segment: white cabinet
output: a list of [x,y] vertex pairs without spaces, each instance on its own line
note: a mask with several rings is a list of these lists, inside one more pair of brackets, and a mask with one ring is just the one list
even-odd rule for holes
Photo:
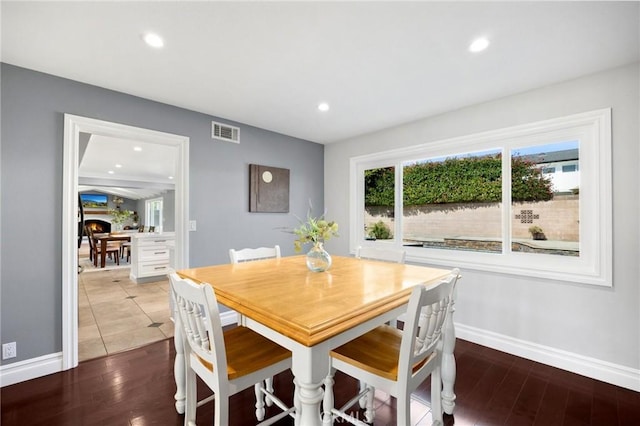
[[175,242],[175,234],[172,231],[163,233],[139,233],[131,236],[131,268],[130,279],[138,283],[152,281],[168,274],[172,271],[170,251]]

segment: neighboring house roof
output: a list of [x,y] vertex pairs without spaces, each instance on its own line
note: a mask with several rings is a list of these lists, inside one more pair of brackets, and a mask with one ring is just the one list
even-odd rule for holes
[[557,151],[546,153],[542,153],[522,156],[523,160],[530,161],[536,164],[545,164],[566,161],[579,160],[579,149],[570,149],[568,150]]

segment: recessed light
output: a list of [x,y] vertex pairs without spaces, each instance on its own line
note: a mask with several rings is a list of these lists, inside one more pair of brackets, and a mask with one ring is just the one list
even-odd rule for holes
[[143,35],[143,39],[147,45],[148,45],[155,48],[161,48],[165,45],[163,40],[158,34],[154,33],[146,33]]
[[114,174],[114,171],[113,170],[109,170],[108,173],[109,174]]
[[136,146],[132,149],[137,152],[141,152],[142,150],[142,148],[138,146]]
[[488,39],[483,37],[482,38],[478,38],[473,41],[470,45],[469,47],[469,51],[475,53],[480,52],[484,50],[488,47],[490,43]]
[[329,104],[325,102],[319,103],[317,107],[319,111],[325,112],[329,110],[330,108]]
[[120,164],[115,164],[115,167],[118,168],[122,168],[122,165]]
[[172,180],[175,178],[172,176],[168,176],[168,179]]

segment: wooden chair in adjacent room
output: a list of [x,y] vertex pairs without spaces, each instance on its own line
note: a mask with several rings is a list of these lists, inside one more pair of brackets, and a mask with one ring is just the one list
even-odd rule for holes
[[[93,260],[94,266],[97,267],[98,265],[98,258],[100,257],[101,249],[101,245],[96,243],[94,237],[93,230],[89,226],[85,226],[85,231],[87,235],[90,247],[90,260]],[[117,265],[119,265],[120,253],[120,244],[116,242],[107,242],[106,250],[106,254],[111,258],[113,258]]]
[[254,385],[256,397],[256,417],[258,421],[263,421],[265,414],[264,396],[284,411],[258,424],[263,425],[271,424],[288,415],[293,416],[294,408],[289,408],[278,398],[263,387],[263,380],[287,370],[291,367],[291,352],[248,328],[240,326],[224,331],[220,319],[217,300],[212,286],[207,284],[197,284],[174,273],[170,275],[171,290],[176,306],[176,324],[181,331],[185,350],[186,378],[185,425],[195,425],[197,406],[209,401],[211,397],[197,403],[197,376],[214,392],[214,425],[219,426],[229,425],[229,397]]
[[131,253],[131,242],[129,241],[125,241],[121,243],[120,248],[120,258],[124,258],[126,253],[126,261],[130,263]]
[[[454,269],[448,277],[434,286],[417,286],[413,289],[408,305],[406,322],[402,331],[387,325],[383,325],[331,351],[331,371],[325,382],[325,397],[323,401],[323,415],[326,423],[330,423],[331,416],[337,416],[355,425],[368,426],[364,422],[348,414],[345,410],[364,398],[366,402],[365,407],[365,420],[369,423],[374,423],[373,398],[375,389],[379,389],[396,398],[396,425],[411,425],[410,411],[411,393],[431,375],[431,411],[434,424],[442,424],[443,420],[441,397],[442,386],[441,373],[443,338],[443,327],[450,312],[454,295],[454,288],[459,275],[459,269]],[[364,389],[340,409],[333,408],[333,375],[336,369],[367,384]]]

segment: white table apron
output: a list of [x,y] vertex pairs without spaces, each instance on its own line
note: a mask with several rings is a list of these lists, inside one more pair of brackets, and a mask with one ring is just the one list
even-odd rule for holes
[[[248,317],[244,317],[245,325],[260,334],[288,349],[292,352],[292,369],[295,384],[294,405],[296,409],[295,425],[302,426],[327,426],[333,424],[331,414],[323,415],[320,408],[324,395],[322,385],[329,371],[330,361],[329,350],[341,345],[398,316],[407,310],[405,304],[362,323],[313,346],[306,346]],[[446,327],[443,351],[442,376],[443,383],[442,402],[445,413],[452,414],[455,406],[455,395],[453,391],[453,386],[455,381],[456,369],[453,353],[455,342],[455,332],[451,314]],[[174,339],[176,351],[174,369],[177,391],[175,395],[177,412],[183,414],[185,409],[185,369],[184,350],[181,332],[179,327],[175,327]]]

